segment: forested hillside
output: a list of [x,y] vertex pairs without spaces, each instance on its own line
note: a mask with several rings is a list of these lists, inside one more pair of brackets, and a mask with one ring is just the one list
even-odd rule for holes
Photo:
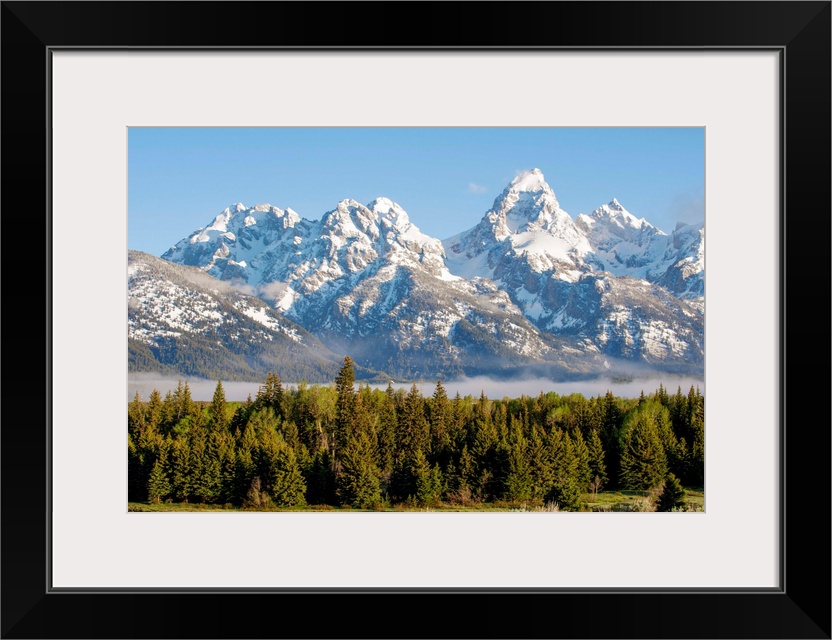
[[233,505],[253,509],[295,508],[318,505],[364,509],[483,507],[496,503],[538,505],[564,511],[586,508],[582,498],[614,490],[642,491],[652,498],[650,510],[684,509],[682,486],[700,489],[704,483],[704,397],[697,388],[671,394],[663,387],[633,399],[615,397],[611,392],[595,397],[550,393],[512,399],[448,397],[440,381],[430,397],[423,397],[416,384],[407,391],[356,386],[353,361],[347,356],[333,386],[306,385],[284,388],[278,375],[270,373],[256,397],[244,403],[228,403],[219,381],[211,403],[195,403],[185,382],[163,398],[155,390],[147,401],[137,395],[128,408],[129,502]]

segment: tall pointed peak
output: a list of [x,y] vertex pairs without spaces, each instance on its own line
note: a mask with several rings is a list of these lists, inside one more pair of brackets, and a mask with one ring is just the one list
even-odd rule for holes
[[509,186],[510,190],[522,192],[552,191],[546,181],[542,172],[539,168],[535,168],[529,171],[522,171],[514,178]]
[[495,200],[491,210],[486,216],[497,214],[501,216],[508,215],[516,219],[523,219],[528,221],[549,220],[559,211],[560,207],[554,192],[547,183],[541,169],[535,168],[531,170],[519,172],[513,180]]

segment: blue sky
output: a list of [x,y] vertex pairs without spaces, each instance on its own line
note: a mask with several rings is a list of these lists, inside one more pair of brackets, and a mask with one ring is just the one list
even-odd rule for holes
[[382,195],[400,204],[424,233],[443,239],[474,226],[518,171],[538,167],[554,190],[562,207],[574,217],[616,198],[633,214],[670,233],[678,221],[696,223],[704,221],[704,128],[131,128],[128,133],[128,247],[157,255],[210,221],[228,205],[241,201],[247,206],[263,203],[296,210],[303,218],[318,219],[343,199],[352,198],[365,204]]

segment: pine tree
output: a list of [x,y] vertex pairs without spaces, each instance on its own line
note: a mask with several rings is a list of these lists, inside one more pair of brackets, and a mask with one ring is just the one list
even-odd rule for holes
[[266,431],[262,434],[255,458],[258,474],[261,479],[264,491],[268,493],[275,504],[279,506],[293,506],[305,504],[306,485],[294,452],[279,433],[272,431]]
[[286,397],[288,406],[286,417],[297,425],[300,440],[309,452],[310,456],[314,456],[323,447],[323,438],[319,423],[311,407],[311,395],[309,385],[302,380]]
[[284,393],[281,379],[277,373],[270,371],[268,374],[264,385],[259,388],[255,404],[259,407],[267,407],[272,409],[276,415],[282,418],[285,416],[283,405],[284,397]]
[[507,440],[508,436],[508,420],[506,407],[504,403],[500,401],[493,401],[493,420],[497,433],[498,440],[503,441]]
[[671,413],[675,397],[671,398],[671,410],[664,408],[657,412],[655,418],[659,437],[667,459],[668,470],[673,473],[678,477],[684,477],[689,463],[686,446],[684,446],[684,441],[679,440],[673,430]]
[[589,451],[589,463],[592,482],[595,482],[595,478],[598,478],[598,485],[606,485],[608,479],[606,474],[605,455],[602,443],[597,429],[592,429],[589,433],[588,449]]
[[682,393],[679,385],[676,393],[671,399],[670,414],[673,432],[678,439],[684,438],[688,435],[687,428],[687,398]]
[[148,501],[151,503],[159,503],[168,496],[171,490],[171,486],[164,469],[163,461],[157,460],[152,469],[149,476],[147,489]]
[[214,501],[219,492],[221,480],[220,475],[220,466],[217,453],[212,450],[206,429],[200,424],[194,424],[189,434],[190,454],[190,477],[191,491],[195,499],[204,503]]
[[257,442],[260,442],[266,432],[275,433],[283,433],[283,425],[271,407],[262,407],[258,408],[254,407],[248,420],[247,427],[253,427]]
[[417,386],[413,384],[405,399],[402,413],[398,420],[399,431],[397,435],[397,442],[399,446],[399,450],[407,456],[412,456],[417,451],[425,451],[429,437],[429,429],[424,412],[424,400]]
[[576,473],[576,478],[581,491],[586,491],[590,483],[594,477],[590,463],[590,455],[589,450],[583,437],[579,429],[575,429],[571,438],[577,468]]
[[412,454],[399,451],[396,455],[390,477],[389,493],[395,501],[403,501],[414,496],[416,492],[415,481],[412,472]]
[[575,511],[579,509],[581,493],[576,480],[574,476],[560,476],[556,480],[544,498],[546,502],[555,502],[562,511]]
[[307,476],[307,501],[311,504],[336,504],[337,499],[336,492],[336,479],[333,470],[333,463],[331,455],[327,450],[321,450],[315,454],[309,468]]
[[228,428],[231,433],[236,437],[239,437],[242,433],[248,421],[250,413],[251,403],[239,406],[235,411],[229,423]]
[[507,472],[504,485],[504,499],[516,502],[530,500],[533,496],[533,482],[528,453],[528,442],[524,436],[519,425],[514,425],[511,442],[508,446],[508,457]]
[[541,426],[534,422],[531,426],[528,448],[528,456],[530,468],[532,495],[532,499],[542,499],[555,480]]
[[418,504],[422,506],[431,506],[436,504],[439,500],[443,492],[442,479],[441,473],[437,465],[431,468],[424,454],[421,450],[417,450],[412,458],[410,471],[415,489],[415,498]]
[[211,434],[214,441],[213,448],[217,453],[220,480],[216,498],[223,503],[230,503],[235,502],[237,498],[236,483],[236,454],[234,438],[228,431],[222,431]]
[[579,394],[573,394],[569,400],[573,403],[571,413],[574,427],[580,430],[582,434],[585,438],[592,426],[592,416],[589,405],[585,398]]
[[178,421],[177,414],[178,410],[174,404],[172,392],[169,390],[165,395],[164,399],[162,402],[162,413],[160,423],[160,431],[165,435],[169,435]]
[[381,495],[379,479],[379,471],[375,463],[375,452],[367,433],[361,432],[349,440],[342,456],[342,469],[337,479],[338,488],[337,493],[341,503],[355,508],[370,509],[376,506],[381,500]]
[[145,423],[146,427],[159,431],[162,421],[162,415],[163,405],[161,396],[158,390],[154,388],[150,395],[145,411]]
[[144,409],[137,391],[132,402],[128,408],[128,434],[132,435],[137,441],[145,429],[145,420]]
[[566,433],[556,428],[549,435],[547,439],[548,456],[553,480],[544,497],[546,501],[555,501],[562,510],[568,511],[577,509],[581,494],[580,482],[578,476],[578,462],[572,442]]
[[353,424],[353,431],[348,439],[359,433],[366,433],[372,442],[377,443],[377,437],[376,433],[377,429],[378,417],[372,392],[369,386],[360,384],[359,389],[355,397]]
[[675,475],[670,473],[665,480],[662,492],[659,497],[657,507],[657,511],[662,512],[666,512],[671,511],[675,508],[684,507],[686,494]]
[[477,472],[476,482],[472,484],[472,488],[478,497],[484,500],[496,497],[495,490],[501,491],[501,487],[495,487],[495,471],[500,471],[501,461],[498,454],[499,441],[496,427],[490,419],[490,415],[476,417],[473,423],[474,435],[470,451],[473,458]]
[[656,422],[656,409],[666,410],[651,400],[635,409],[625,422],[622,447],[620,481],[625,488],[635,490],[646,490],[658,487],[667,475],[667,462],[665,452],[662,446]]
[[448,426],[450,410],[450,405],[445,388],[440,379],[436,385],[430,406],[430,439],[432,456],[435,461],[442,460],[447,461],[447,453],[450,447],[450,443],[448,435]]
[[574,454],[574,449],[568,435],[561,429],[555,428],[548,434],[546,442],[548,459],[551,470],[552,476],[555,481],[559,478],[572,477],[577,483],[577,477],[578,467],[577,460]]
[[177,387],[174,391],[172,398],[173,402],[173,407],[176,412],[176,421],[181,420],[187,416],[192,415],[196,410],[196,406],[192,399],[188,382],[183,382],[179,379]]
[[457,490],[462,498],[469,498],[472,494],[476,482],[477,474],[475,461],[468,449],[467,445],[463,445],[459,460],[457,476],[459,477]]
[[669,406],[670,402],[670,397],[663,385],[662,386],[661,382],[656,396],[659,402],[665,407]]
[[621,413],[618,403],[611,391],[607,391],[602,403],[602,425],[600,435],[605,453],[605,464],[610,483],[614,484],[618,482],[620,475],[621,446],[620,441]]
[[385,393],[380,405],[379,428],[378,440],[379,444],[378,457],[377,463],[382,473],[388,473],[392,470],[395,450],[396,448],[396,433],[398,429],[397,415],[393,398],[391,393]]
[[209,424],[210,431],[226,430],[228,425],[228,421],[226,413],[226,399],[222,383],[218,379],[209,410],[210,417]]
[[480,415],[485,418],[487,417],[490,421],[491,416],[491,412],[492,404],[486,395],[483,388],[477,405],[477,408]]
[[339,452],[343,450],[354,430],[355,408],[355,395],[354,385],[355,377],[353,360],[347,355],[335,381],[337,396],[336,407],[335,444],[336,455],[340,456]]
[[258,442],[255,430],[253,424],[247,424],[238,439],[235,456],[235,498],[234,502],[242,502],[250,488],[251,484],[257,473],[255,458],[258,447]]
[[460,453],[465,439],[466,432],[464,426],[464,409],[462,399],[458,391],[457,391],[454,398],[450,404],[450,409],[448,418],[449,422],[448,427],[452,450],[456,453]]
[[191,460],[189,443],[187,439],[183,437],[173,438],[170,457],[171,474],[170,474],[173,498],[178,502],[188,502],[192,494]]
[[438,504],[447,489],[444,475],[438,464],[434,464],[431,470],[430,478],[431,484],[431,489],[433,500],[432,504]]

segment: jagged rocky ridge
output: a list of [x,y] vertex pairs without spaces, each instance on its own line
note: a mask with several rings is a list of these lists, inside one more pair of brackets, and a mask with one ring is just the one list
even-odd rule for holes
[[538,169],[519,175],[502,193],[477,226],[443,242],[420,232],[398,204],[381,197],[366,205],[346,199],[316,222],[304,219],[292,210],[265,205],[248,208],[239,203],[222,211],[209,226],[176,243],[162,258],[169,261],[197,267],[215,278],[245,286],[288,319],[300,324],[336,354],[348,353],[359,363],[398,378],[417,379],[479,374],[505,375],[540,374],[561,378],[607,373],[628,373],[641,368],[698,375],[703,371],[704,335],[704,239],[702,226],[680,225],[669,235],[627,212],[617,199],[575,219],[563,210]]

